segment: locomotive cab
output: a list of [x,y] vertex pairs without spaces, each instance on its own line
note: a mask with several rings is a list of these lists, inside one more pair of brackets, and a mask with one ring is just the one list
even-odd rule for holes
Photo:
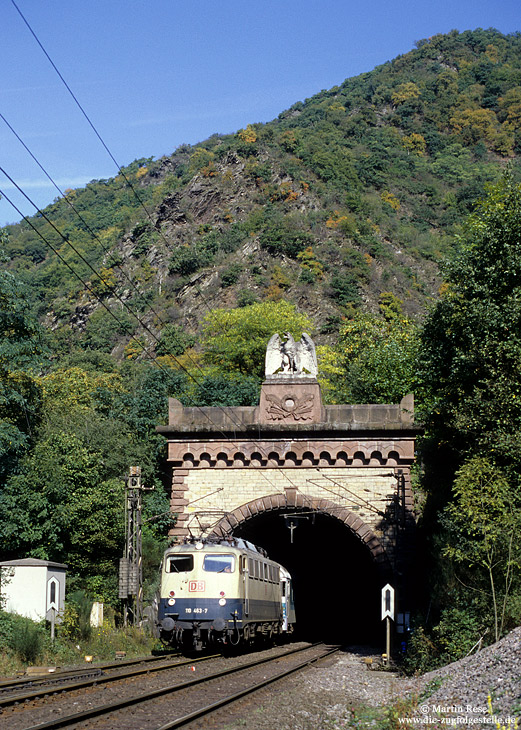
[[242,613],[240,602],[237,598],[239,594],[239,582],[243,565],[241,556],[228,551],[223,545],[213,545],[211,551],[199,548],[199,543],[194,546],[187,545],[166,554],[163,562],[162,587],[159,610],[160,622],[160,637],[171,643],[173,632],[177,635],[176,644],[192,643],[195,649],[199,649],[211,639],[216,642],[223,640],[230,623],[233,627]]
[[[260,637],[271,637],[291,630],[294,619],[290,606],[290,576],[282,567],[267,558],[265,554],[246,541],[231,538],[218,541],[200,540],[175,546],[165,552],[161,572],[161,585],[158,613],[159,636],[163,643],[186,650],[200,650],[211,645],[248,643]],[[282,590],[287,592],[283,603]]]

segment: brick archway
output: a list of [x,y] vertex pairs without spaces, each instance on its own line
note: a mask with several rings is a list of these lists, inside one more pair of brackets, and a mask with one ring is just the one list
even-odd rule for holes
[[415,529],[411,476],[417,428],[414,424],[414,400],[411,394],[397,404],[327,405],[322,404],[319,384],[315,378],[268,376],[262,387],[259,406],[245,407],[185,407],[174,398],[169,401],[169,423],[156,429],[168,439],[168,461],[171,471],[171,509],[178,519],[169,534],[175,542],[192,534],[192,525],[198,526],[203,534],[215,533],[228,534],[254,517],[270,512],[307,509],[335,519],[350,531],[349,537],[359,541],[381,576],[387,575],[401,595],[400,604],[407,606]]
[[383,546],[374,531],[353,512],[338,505],[328,499],[308,498],[300,494],[295,494],[289,505],[287,495],[276,493],[249,502],[235,509],[219,521],[212,530],[212,534],[219,536],[230,535],[236,527],[260,514],[285,509],[308,510],[327,515],[345,524],[367,548],[374,562],[381,570],[389,572],[391,568],[389,559]]

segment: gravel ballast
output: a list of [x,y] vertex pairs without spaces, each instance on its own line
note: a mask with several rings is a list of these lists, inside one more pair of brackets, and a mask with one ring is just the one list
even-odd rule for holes
[[[367,668],[377,665],[379,658],[356,648],[350,648],[290,679],[216,714],[213,719],[207,719],[204,724],[205,730],[330,730],[341,728],[447,727],[452,726],[514,729],[516,717],[521,730],[521,626],[500,641],[471,656],[419,677],[407,678],[392,672]],[[192,728],[202,728],[203,724],[193,723]]]

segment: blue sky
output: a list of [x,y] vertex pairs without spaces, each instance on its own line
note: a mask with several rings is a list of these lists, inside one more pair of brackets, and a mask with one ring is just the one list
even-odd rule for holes
[[[518,0],[421,0],[392,3],[382,0],[284,0],[183,0],[14,0],[121,166],[137,158],[170,154],[179,144],[199,142],[212,134],[234,132],[250,123],[268,121],[293,104],[412,49],[416,40],[447,31],[494,27],[506,34],[521,29],[521,12]],[[91,179],[113,177],[118,171],[29,31],[10,0],[2,0],[0,11],[0,112],[62,189],[81,186]],[[59,195],[0,118],[0,164],[41,208]],[[0,186],[26,214],[35,211],[0,173]],[[0,226],[21,218],[5,200],[0,200]]]

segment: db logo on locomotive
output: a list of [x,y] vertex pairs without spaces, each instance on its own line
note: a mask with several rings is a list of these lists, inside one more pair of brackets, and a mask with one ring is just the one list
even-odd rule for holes
[[205,590],[205,581],[189,581],[189,592],[204,592]]

